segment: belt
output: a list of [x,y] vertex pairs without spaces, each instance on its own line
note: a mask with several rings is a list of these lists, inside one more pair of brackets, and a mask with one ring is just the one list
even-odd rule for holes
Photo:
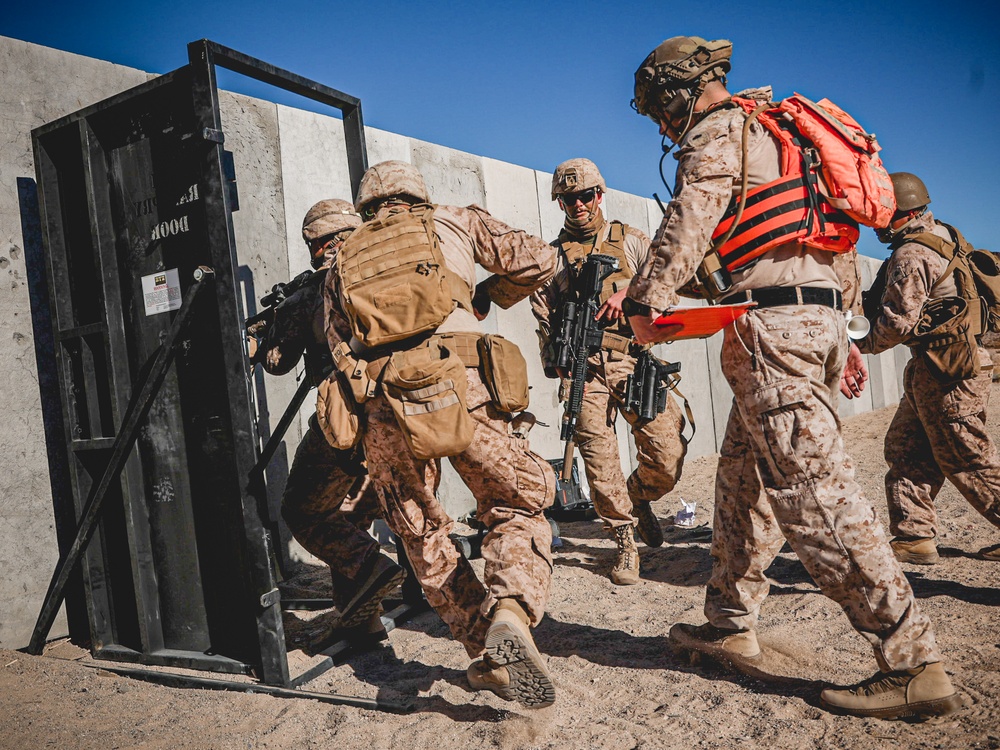
[[748,301],[756,302],[758,308],[763,308],[788,305],[820,305],[840,310],[842,306],[842,293],[838,290],[827,288],[805,287],[769,287],[749,290],[728,296],[719,301],[723,304],[735,304]]

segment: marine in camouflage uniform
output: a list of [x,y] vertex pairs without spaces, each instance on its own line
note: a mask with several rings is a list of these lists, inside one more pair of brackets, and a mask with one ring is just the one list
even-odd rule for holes
[[[920,609],[871,505],[863,496],[844,445],[836,409],[836,392],[849,351],[838,277],[830,254],[786,241],[734,271],[726,302],[753,299],[760,304],[724,330],[722,370],[735,395],[721,451],[712,544],[713,572],[707,588],[704,626],[676,625],[670,630],[673,642],[735,663],[755,659],[761,654],[754,630],[769,585],[765,572],[786,539],[821,590],[841,606],[855,629],[870,642],[882,673],[850,690],[823,690],[822,702],[833,710],[860,715],[894,717],[916,713],[947,713],[962,705],[945,674],[930,621]],[[744,111],[732,105],[724,85],[732,44],[678,36],[659,45],[637,70],[635,108],[660,124],[660,132],[678,144],[675,191],[653,242],[651,257],[629,285],[628,297],[643,305],[630,320],[640,342],[655,338],[654,316],[678,303],[677,290],[696,276],[716,229],[742,184]],[[761,185],[780,177],[778,141],[756,120],[750,127],[746,155],[749,187]],[[770,100],[770,88],[743,92],[742,97]],[[759,494],[758,473],[765,492]]]
[[[296,450],[281,501],[282,516],[296,540],[312,554],[329,564],[333,583],[333,601],[341,616],[336,634],[357,640],[376,641],[387,637],[379,616],[381,599],[403,579],[403,570],[382,553],[367,529],[380,514],[374,489],[368,479],[361,450],[341,451],[332,448],[312,414],[307,431]],[[254,357],[270,375],[288,374],[305,355],[306,376],[316,385],[325,378],[332,365],[325,329],[326,319],[321,282],[343,241],[362,221],[349,202],[333,198],[315,204],[304,217],[302,235],[310,250],[312,265],[319,275],[277,305]]]
[[[986,425],[986,412],[992,380],[992,363],[988,352],[980,346],[978,352],[979,370],[975,377],[944,383],[932,374],[920,352],[920,343],[913,333],[927,300],[958,296],[958,290],[953,274],[944,275],[950,262],[938,252],[914,240],[919,233],[930,233],[950,243],[956,242],[948,227],[935,220],[927,205],[931,200],[922,181],[907,172],[892,175],[899,207],[893,225],[877,234],[893,250],[886,262],[884,291],[876,304],[870,334],[860,342],[861,350],[875,355],[903,343],[915,351],[904,372],[904,393],[886,435],[884,447],[888,470],[885,481],[893,548],[900,561],[931,565],[939,558],[934,540],[939,530],[934,500],[947,478],[968,502],[995,526],[1000,526],[1000,457]],[[1000,544],[978,551],[984,559],[1000,560]]]
[[[476,518],[487,530],[481,546],[485,565],[483,582],[449,537],[454,525],[436,495],[440,480],[440,459],[418,459],[413,455],[382,388],[363,404],[365,427],[363,441],[371,478],[387,523],[402,542],[429,602],[471,657],[483,655],[468,668],[469,684],[532,707],[549,705],[555,697],[546,664],[535,647],[529,630],[543,618],[552,570],[551,531],[544,512],[555,496],[555,478],[551,466],[532,451],[513,416],[494,407],[479,367],[477,341],[483,335],[478,319],[491,300],[505,309],[524,298],[553,275],[555,255],[548,243],[498,221],[480,207],[434,206],[432,222],[446,266],[458,285],[454,310],[422,346],[444,345],[463,360],[467,377],[466,405],[475,427],[470,446],[448,459],[476,498]],[[427,190],[419,170],[404,162],[390,161],[372,166],[361,181],[356,206],[366,218],[380,220],[429,202]],[[331,314],[344,305],[332,273],[325,287]],[[350,347],[362,362],[384,353],[368,353],[355,337]],[[475,270],[477,263],[493,274],[476,287]],[[336,349],[341,338],[333,326],[327,328],[330,344]],[[397,351],[415,346],[402,342],[388,346]]]
[[[552,198],[557,199],[566,216],[563,230],[552,244],[557,250],[557,269],[553,278],[530,297],[532,310],[539,323],[538,333],[544,372],[550,377],[567,377],[569,373],[557,371],[553,326],[570,295],[571,281],[589,254],[598,253],[617,257],[620,267],[606,279],[597,316],[605,325],[604,347],[589,358],[586,385],[574,440],[583,459],[594,508],[615,540],[618,554],[609,578],[618,585],[639,583],[639,557],[633,535],[634,514],[638,521],[638,534],[649,547],[663,543],[662,529],[649,504],[672,490],[680,476],[687,445],[681,436],[684,420],[674,399],[668,396],[666,410],[649,421],[624,408],[626,381],[635,369],[636,357],[643,348],[636,345],[620,307],[630,279],[648,257],[649,239],[641,231],[616,221],[606,222],[601,205],[606,185],[596,165],[588,159],[572,159],[559,165],[553,173]],[[629,424],[637,447],[638,465],[626,481],[621,464],[614,421],[620,412]]]

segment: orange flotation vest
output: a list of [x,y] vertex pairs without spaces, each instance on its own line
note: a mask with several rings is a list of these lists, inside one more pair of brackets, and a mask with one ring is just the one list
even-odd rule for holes
[[[873,136],[868,134],[848,115],[827,100],[815,103],[797,94],[775,105],[733,96],[732,102],[749,114],[744,129],[744,173],[742,194],[733,200],[713,235],[713,241],[724,266],[732,272],[780,244],[795,242],[829,252],[845,252],[853,249],[859,238],[858,222],[871,226],[886,226],[895,210],[891,181],[877,154],[879,147]],[[781,177],[751,190],[746,187],[747,133],[754,118],[781,142]]]

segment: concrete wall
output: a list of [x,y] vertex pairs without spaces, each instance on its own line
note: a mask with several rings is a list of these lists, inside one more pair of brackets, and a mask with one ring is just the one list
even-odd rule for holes
[[[0,359],[7,381],[0,394],[0,406],[7,418],[2,443],[8,462],[0,484],[0,646],[14,648],[26,645],[57,557],[26,276],[16,179],[35,177],[29,130],[148,80],[148,74],[107,63],[0,37],[0,195],[0,302]],[[298,231],[305,211],[320,198],[350,196],[342,123],[337,119],[240,96],[223,94],[222,113],[227,148],[234,152],[240,201],[234,224],[247,297],[258,298],[272,286],[308,267],[308,257]],[[434,202],[463,205],[477,202],[503,221],[550,239],[558,233],[563,217],[548,195],[551,175],[371,128],[366,130],[369,164],[391,158],[410,161],[422,170]],[[720,336],[707,340],[681,342],[657,348],[662,358],[683,362],[682,389],[690,401],[698,426],[689,454],[690,458],[718,451],[732,396],[719,368]],[[561,415],[553,382],[542,377],[531,312],[525,303],[493,313],[484,326],[519,343],[527,358],[532,389],[532,410],[547,427],[537,426],[531,436],[533,448],[546,458],[561,457],[558,429]],[[863,399],[841,404],[845,415],[897,402],[904,352],[896,351],[869,360],[873,383]],[[604,202],[607,216],[627,222],[652,235],[661,213],[654,201],[611,189]],[[296,386],[294,377],[258,376],[256,389],[263,424],[275,425]],[[440,496],[451,514],[458,516],[472,508],[471,496],[454,473],[446,468]],[[310,408],[308,401],[286,439],[274,477],[280,480],[282,459],[287,463],[300,437]],[[630,471],[634,455],[627,429],[619,430],[624,467]],[[870,283],[877,261],[866,260],[866,283]],[[64,620],[59,620],[52,635],[65,631]]]

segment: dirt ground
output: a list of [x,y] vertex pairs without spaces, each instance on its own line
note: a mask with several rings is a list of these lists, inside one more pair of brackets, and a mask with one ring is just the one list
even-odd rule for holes
[[[0,748],[112,749],[403,748],[410,750],[641,748],[1000,748],[1000,567],[969,556],[1000,535],[948,485],[939,497],[941,563],[932,567],[905,566],[919,602],[933,620],[952,680],[965,696],[966,706],[958,715],[922,725],[832,716],[819,708],[818,694],[824,683],[850,684],[870,675],[876,667],[867,643],[851,629],[839,608],[820,594],[788,547],[769,571],[773,584],[758,630],[766,657],[756,678],[733,674],[708,662],[697,665],[671,649],[665,636],[673,622],[701,623],[704,588],[710,572],[709,527],[686,529],[669,524],[683,497],[697,502],[697,521],[704,524],[711,519],[715,457],[690,461],[679,489],[653,507],[664,521],[666,542],[660,549],[641,548],[642,583],[618,588],[606,578],[613,546],[596,521],[562,523],[563,546],[557,551],[548,615],[535,633],[539,648],[548,655],[558,694],[555,706],[530,712],[490,694],[473,694],[465,684],[466,654],[435,615],[427,611],[392,632],[387,646],[352,657],[306,685],[308,690],[414,704],[412,712],[401,714],[265,695],[173,688],[141,682],[89,667],[90,655],[65,641],[53,643],[43,658],[0,649]],[[853,418],[844,427],[861,483],[885,523],[882,442],[893,408]],[[288,613],[285,626],[290,638],[303,639],[322,629],[324,615]],[[325,578],[314,570],[295,581],[300,591]]]

